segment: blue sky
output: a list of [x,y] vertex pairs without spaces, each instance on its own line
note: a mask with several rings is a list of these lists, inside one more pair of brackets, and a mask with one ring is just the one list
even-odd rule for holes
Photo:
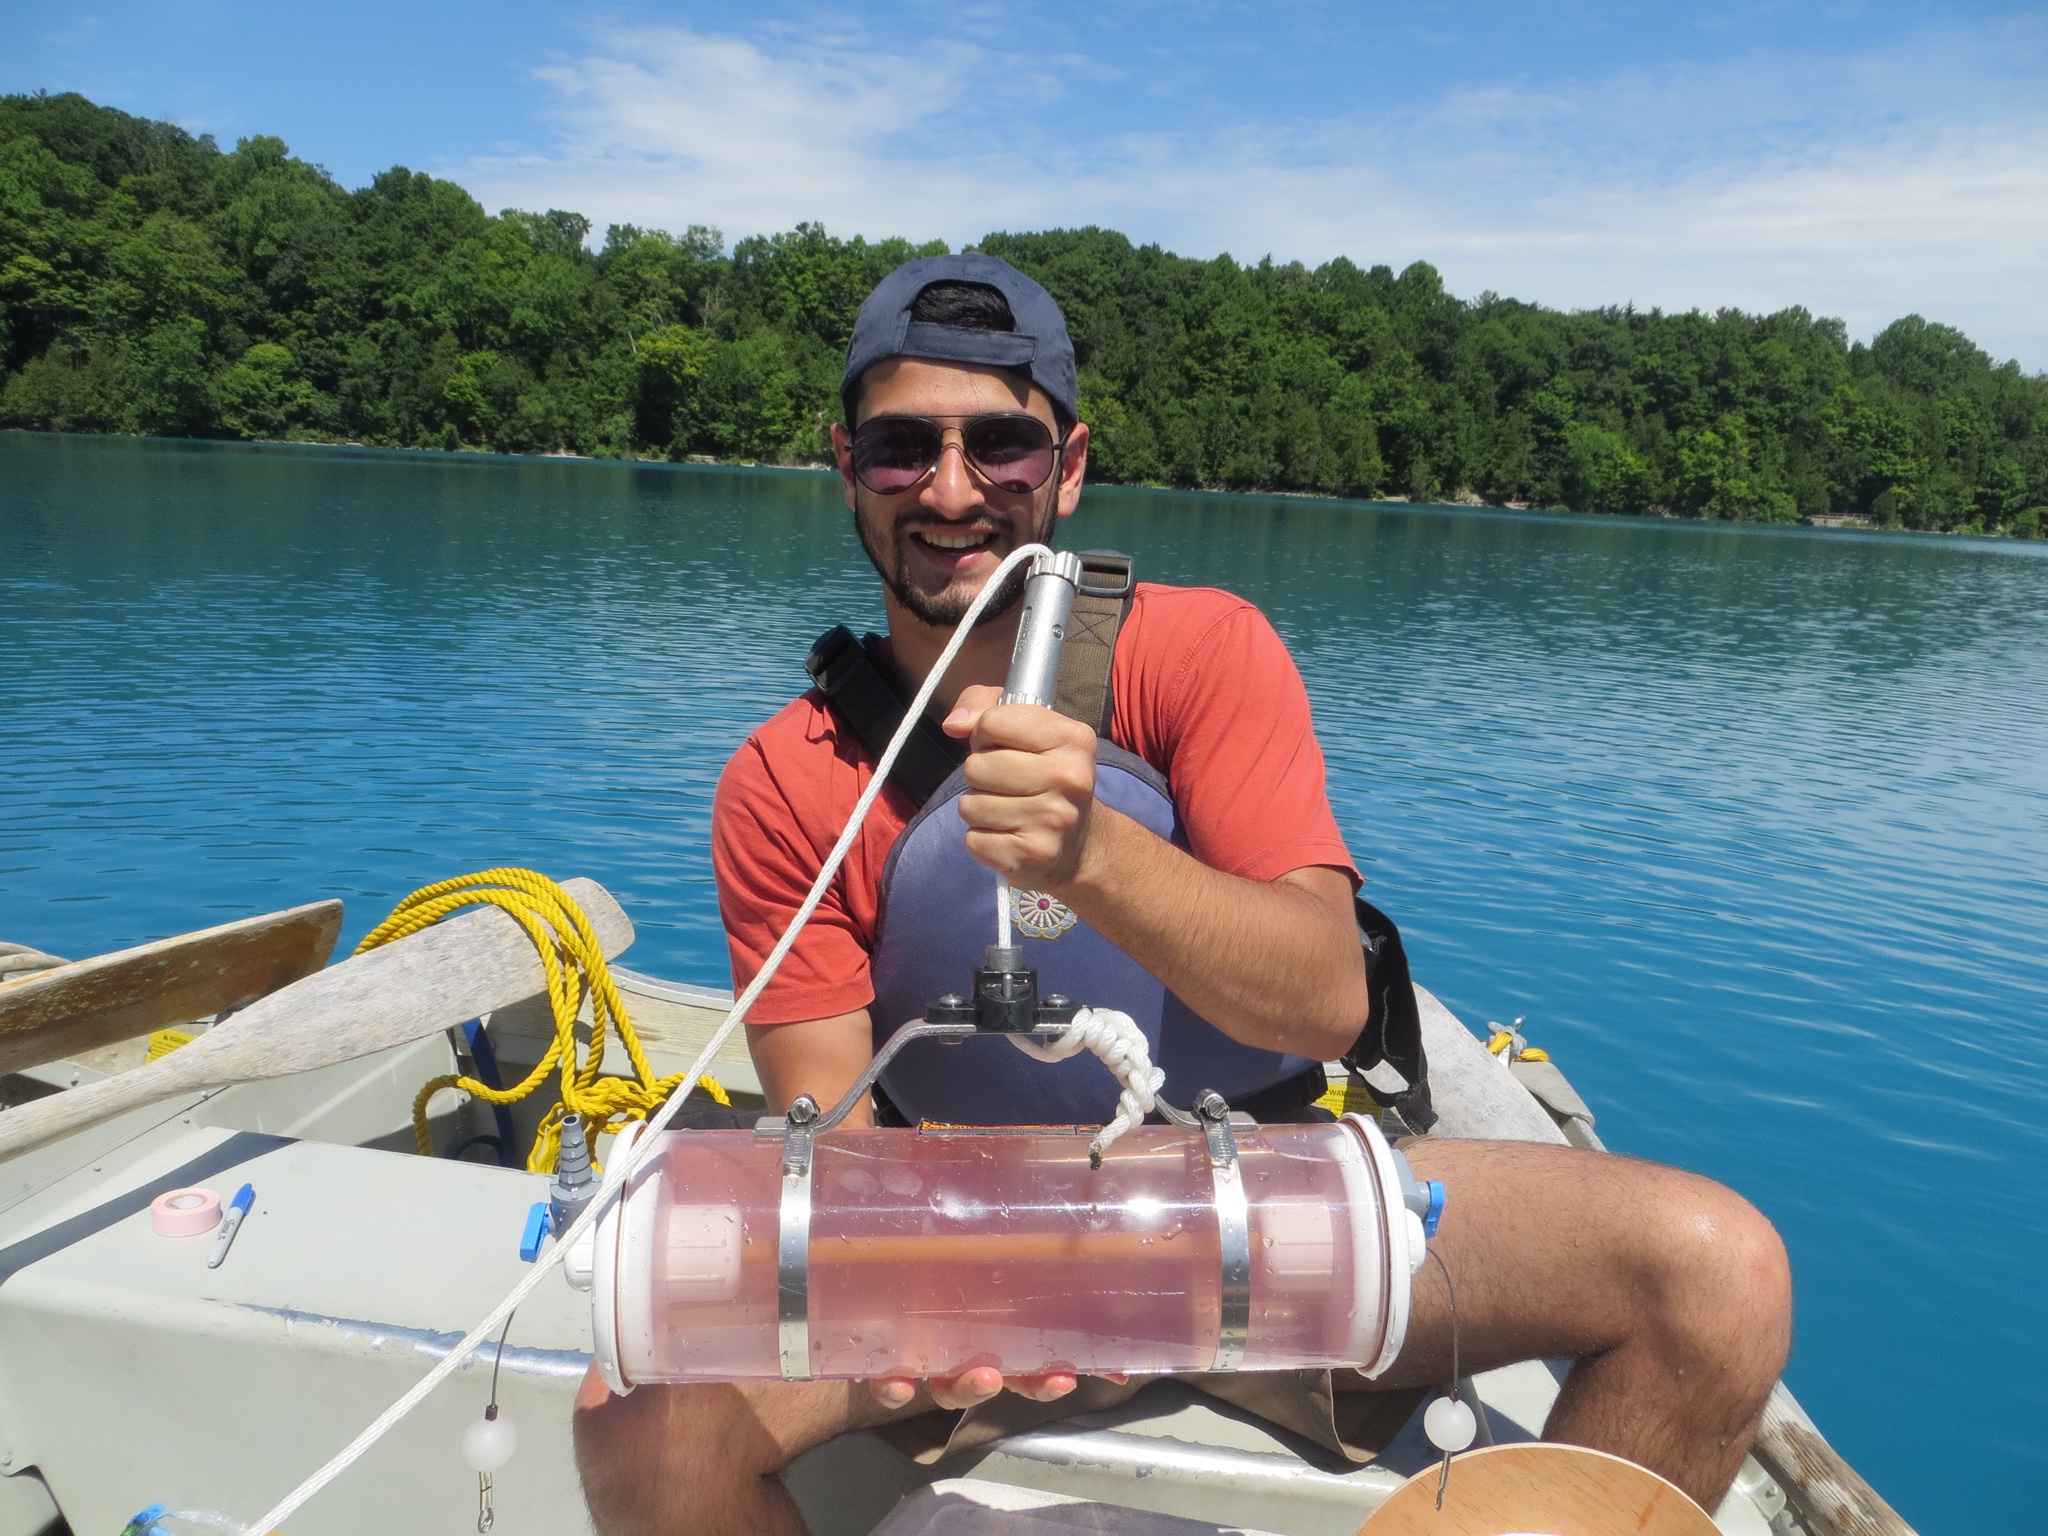
[[988,0],[830,9],[782,2],[572,7],[535,1],[287,6],[192,0],[52,6],[0,0],[0,90],[67,89],[220,137],[275,132],[351,186],[395,162],[461,180],[489,206],[569,207],[606,221],[718,226],[729,238],[819,218],[837,233],[971,239],[989,230],[1097,222],[1192,255],[1435,263],[1460,294],[1490,290],[1567,307],[1608,303],[1770,309],[1793,303],[1845,318],[1858,337],[1911,310],[1961,326],[1997,356],[2048,367],[2048,12],[2039,4],[1547,2],[1049,5]]

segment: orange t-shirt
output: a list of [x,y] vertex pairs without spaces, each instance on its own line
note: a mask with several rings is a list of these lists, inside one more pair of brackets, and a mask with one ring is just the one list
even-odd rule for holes
[[[1224,591],[1140,583],[1120,634],[1112,666],[1112,740],[1167,776],[1193,857],[1220,871],[1263,883],[1303,866],[1336,866],[1359,880],[1327,799],[1324,760],[1313,732],[1308,695],[1285,645],[1256,607]],[[840,723],[814,688],[753,732],[729,762],[718,785],[711,828],[714,866],[736,987],[749,984],[803,899],[871,777],[872,762],[856,735]],[[828,893],[748,1020],[761,1026],[830,1017],[862,1009],[874,1000],[870,971],[883,869],[894,841],[919,808],[893,785],[882,793]]]

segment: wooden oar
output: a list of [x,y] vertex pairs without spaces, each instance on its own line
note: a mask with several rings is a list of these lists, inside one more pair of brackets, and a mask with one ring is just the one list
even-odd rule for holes
[[[157,1062],[0,1112],[0,1158],[28,1150],[119,1113],[172,1096],[289,1075],[336,1064],[427,1036],[546,990],[545,971],[531,942],[511,917],[492,907],[459,916],[328,968],[270,994]],[[631,922],[610,894],[592,880],[572,879],[562,884],[584,909],[608,958],[628,948],[635,934]]]
[[342,902],[328,900],[243,920],[25,974],[21,979],[0,983],[0,1074],[51,1061],[242,1006],[322,968],[332,951],[342,922]]
[[0,941],[0,984],[26,976],[30,972],[71,963],[27,946]]

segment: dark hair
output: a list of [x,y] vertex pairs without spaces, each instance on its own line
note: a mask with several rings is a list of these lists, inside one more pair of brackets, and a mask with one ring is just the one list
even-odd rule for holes
[[[1012,332],[1017,328],[1014,313],[1006,296],[992,284],[947,280],[928,284],[917,293],[910,310],[911,321],[973,330]],[[857,379],[849,387],[842,402],[849,430],[859,409],[861,384]],[[1075,423],[1056,401],[1052,408],[1062,440]],[[1027,373],[1020,376],[1028,388],[1031,382]]]
[[925,286],[914,299],[910,313],[912,321],[969,329],[1006,332],[1015,331],[1014,314],[1006,297],[993,285],[958,281],[940,281]]

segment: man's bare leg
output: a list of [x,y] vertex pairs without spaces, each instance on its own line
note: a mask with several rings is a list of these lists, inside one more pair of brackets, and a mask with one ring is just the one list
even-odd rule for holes
[[[593,1365],[577,1394],[573,1423],[576,1455],[587,1505],[600,1536],[803,1536],[805,1528],[797,1506],[776,1474],[801,1453],[844,1433],[941,1407],[962,1409],[991,1399],[1006,1389],[1005,1377],[990,1367],[974,1367],[954,1379],[920,1384],[903,1379],[857,1382],[788,1383],[777,1381],[644,1387],[622,1398],[609,1392]],[[1065,1373],[1009,1380],[1007,1390],[1039,1400],[1052,1401],[1074,1390],[1075,1377]]]
[[836,1435],[901,1415],[879,1405],[863,1382],[790,1383],[774,1381],[705,1385],[643,1387],[624,1397],[613,1396],[592,1370],[577,1395],[574,1425],[577,1460],[590,1513],[602,1536],[739,1536],[804,1536],[806,1528],[795,1502],[776,1475],[790,1460]]
[[[1422,1139],[1405,1145],[1419,1176],[1445,1180],[1449,1199],[1436,1243],[1456,1286],[1463,1371],[1472,1372],[1527,1359],[1570,1357],[1576,1361],[1544,1429],[1544,1438],[1605,1450],[1650,1467],[1712,1510],[1738,1470],[1790,1349],[1791,1282],[1783,1245],[1767,1221],[1738,1195],[1697,1175],[1617,1156],[1528,1143]],[[1408,1342],[1382,1385],[1440,1383],[1450,1372],[1450,1314],[1443,1277],[1432,1262],[1416,1279]]]

